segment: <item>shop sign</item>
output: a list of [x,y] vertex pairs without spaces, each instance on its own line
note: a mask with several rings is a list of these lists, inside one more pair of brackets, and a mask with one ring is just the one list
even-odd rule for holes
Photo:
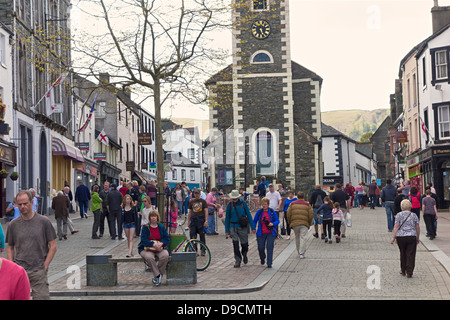
[[11,165],[16,165],[16,151],[12,148],[7,147],[0,145],[0,160],[1,162],[5,162]]
[[419,158],[420,157],[416,156],[412,158],[407,160],[407,166],[410,167],[415,165],[419,163]]
[[150,133],[138,133],[138,145],[151,145],[152,143],[152,134]]
[[75,143],[75,147],[76,147],[81,151],[89,151],[90,147],[89,149],[89,142],[77,142],[79,143]]
[[134,171],[135,166],[135,162],[133,161],[127,161],[126,164],[126,171]]
[[450,149],[434,149],[433,151],[433,155],[446,155],[450,154]]
[[400,131],[396,132],[396,142],[399,143],[406,143],[408,142],[407,135],[407,131]]
[[106,160],[106,153],[94,153],[94,160]]

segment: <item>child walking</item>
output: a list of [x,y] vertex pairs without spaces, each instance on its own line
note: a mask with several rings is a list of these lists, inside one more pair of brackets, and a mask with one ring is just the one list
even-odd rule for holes
[[317,215],[322,215],[322,226],[325,239],[325,243],[332,243],[332,233],[331,231],[333,219],[333,215],[332,211],[334,208],[332,200],[328,197],[324,197],[324,203],[321,205],[317,211]]
[[336,243],[339,243],[341,239],[341,234],[340,230],[341,226],[344,222],[345,219],[342,210],[340,210],[340,207],[339,202],[335,202],[334,204],[334,208],[332,211],[334,226],[334,230],[336,237]]

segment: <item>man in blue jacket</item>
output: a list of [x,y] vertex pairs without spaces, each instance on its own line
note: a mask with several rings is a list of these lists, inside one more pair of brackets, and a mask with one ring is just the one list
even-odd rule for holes
[[[230,195],[231,200],[228,204],[226,209],[225,228],[226,235],[231,237],[233,244],[235,260],[236,261],[234,267],[239,268],[242,260],[246,265],[248,261],[247,255],[248,251],[248,240],[249,226],[252,230],[252,234],[256,234],[255,226],[247,204],[243,199],[240,199],[240,195],[237,190],[233,190]],[[239,243],[241,243],[242,251],[239,248]]]
[[87,220],[87,212],[89,204],[89,202],[91,199],[90,191],[88,187],[84,185],[82,181],[79,181],[78,184],[79,184],[76,190],[75,195],[75,201],[78,201],[78,205],[80,209],[80,214],[81,218],[86,218]]

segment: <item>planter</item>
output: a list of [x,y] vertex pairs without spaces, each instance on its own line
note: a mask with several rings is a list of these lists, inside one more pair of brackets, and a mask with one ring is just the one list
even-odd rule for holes
[[19,178],[19,174],[16,172],[12,172],[10,176],[11,180],[15,181]]
[[8,174],[9,173],[1,173],[0,176],[1,179],[3,179],[7,178]]

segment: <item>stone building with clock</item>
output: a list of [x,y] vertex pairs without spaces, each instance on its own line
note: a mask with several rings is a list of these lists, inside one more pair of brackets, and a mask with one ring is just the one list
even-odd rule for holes
[[320,145],[321,133],[320,94],[323,80],[319,75],[291,60],[291,43],[289,5],[289,0],[233,0],[233,63],[210,78],[206,84],[210,93],[210,119],[211,139],[209,148],[210,186],[217,186],[227,192],[235,188],[245,187],[250,190],[256,181],[263,175],[271,182],[283,184],[292,189],[309,193],[314,185],[321,182],[323,176]]

